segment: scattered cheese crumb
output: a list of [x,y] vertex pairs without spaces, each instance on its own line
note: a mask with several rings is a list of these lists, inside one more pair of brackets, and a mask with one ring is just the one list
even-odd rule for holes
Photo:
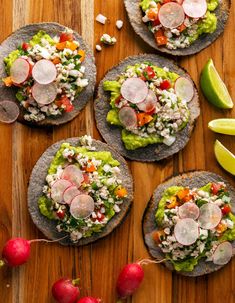
[[107,17],[103,16],[105,15],[100,14],[98,16],[97,14],[96,21],[97,21],[102,24],[105,24],[107,19]]
[[123,26],[123,21],[121,20],[117,20],[116,23],[116,27],[120,30]]
[[114,45],[117,41],[115,37],[111,37],[111,36],[107,34],[103,34],[100,40],[102,42],[105,44],[112,45]]
[[103,50],[102,49],[102,47],[101,46],[97,44],[96,46],[96,50],[99,51]]

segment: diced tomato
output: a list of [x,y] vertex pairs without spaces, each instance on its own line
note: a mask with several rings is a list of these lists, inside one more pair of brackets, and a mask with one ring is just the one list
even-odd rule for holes
[[164,90],[171,88],[171,84],[170,81],[166,80],[165,80],[161,82],[160,87],[163,91]]
[[152,67],[148,66],[144,69],[144,77],[148,79],[153,79],[155,76],[156,75]]
[[[71,112],[74,108],[74,106],[73,106],[68,98],[69,97],[63,96],[61,99],[56,101],[56,105],[59,107],[63,105],[65,106],[65,112]],[[58,105],[61,104],[60,106]]]
[[164,237],[165,234],[163,230],[158,230],[160,231],[153,231],[152,234],[152,239],[158,244],[160,244],[162,240],[161,241],[161,237]]
[[91,218],[91,219],[94,223],[96,220],[100,222],[103,221],[104,217],[105,219],[105,215],[99,211],[96,212],[97,217],[95,218]]
[[94,165],[91,160],[88,160],[89,164],[90,165],[88,165],[83,169],[87,170],[85,171],[89,173],[96,171],[96,167]]
[[157,15],[157,18],[153,21],[152,22],[152,26],[154,27],[160,25],[160,21]]
[[217,195],[217,194],[223,187],[221,184],[217,183],[212,183],[211,186],[211,191],[213,195]]
[[193,199],[193,195],[188,194],[188,195],[185,196],[182,200],[183,202],[187,202]]
[[150,115],[146,113],[139,113],[137,114],[138,126],[142,127],[140,126],[143,126],[153,120],[153,117]]
[[178,191],[177,193],[177,197],[181,200],[182,200],[187,196],[189,195],[189,189],[188,188],[184,188],[184,189]]
[[168,40],[166,36],[165,37],[164,33],[162,29],[159,29],[156,33],[155,31],[154,37],[155,35],[155,39],[157,43],[159,46],[164,45],[166,45]]
[[185,24],[183,22],[180,26],[179,25],[177,29],[181,32],[185,30],[186,28]]
[[74,38],[73,34],[69,33],[61,33],[60,38],[60,42],[70,41],[71,43],[74,39]]
[[22,45],[22,49],[25,51],[27,51],[29,47],[29,44],[25,42],[23,42]]
[[141,75],[140,78],[141,80],[146,81],[148,80],[144,77],[146,76]]
[[115,105],[119,105],[120,101],[122,98],[121,94],[120,96],[115,99]]
[[158,13],[157,10],[151,8],[151,9],[148,10],[147,16],[150,20],[154,20],[158,17]]
[[63,220],[65,216],[65,210],[60,210],[56,212],[57,217]]
[[87,173],[83,173],[83,177],[84,179],[83,183],[88,184],[90,184],[90,180],[88,174]]
[[172,0],[163,0],[164,5],[165,3],[172,2]]
[[223,215],[226,215],[231,212],[231,207],[228,205],[224,205],[221,209]]

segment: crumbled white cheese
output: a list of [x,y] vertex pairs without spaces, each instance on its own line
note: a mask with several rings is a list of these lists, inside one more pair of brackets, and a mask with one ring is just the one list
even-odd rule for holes
[[107,17],[101,14],[98,14],[96,18],[96,21],[102,24],[105,24],[107,19]]
[[102,49],[102,48],[98,43],[96,46],[96,50],[99,51],[103,50]]
[[103,34],[100,39],[100,41],[104,43],[105,44],[110,45],[114,45],[117,41],[115,37],[112,37],[108,34]]
[[120,30],[123,26],[123,21],[121,20],[117,20],[116,23],[116,27]]

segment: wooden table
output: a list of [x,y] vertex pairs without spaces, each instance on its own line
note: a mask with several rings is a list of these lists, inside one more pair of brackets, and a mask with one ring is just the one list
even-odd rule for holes
[[[39,303],[53,302],[50,290],[54,281],[62,276],[81,277],[82,294],[102,297],[105,303],[115,303],[115,281],[121,267],[128,262],[148,256],[142,237],[141,220],[144,209],[154,188],[166,178],[180,172],[198,169],[206,169],[223,175],[235,186],[234,178],[228,174],[217,164],[213,151],[213,143],[217,137],[235,154],[235,137],[217,135],[208,130],[207,123],[212,119],[222,117],[235,117],[235,111],[224,111],[215,109],[205,100],[200,91],[201,114],[190,142],[184,150],[170,159],[160,163],[146,164],[135,162],[129,162],[135,182],[135,197],[133,207],[125,222],[108,237],[94,244],[82,248],[62,247],[57,244],[36,244],[32,246],[31,260],[24,266],[12,270],[8,268],[0,269],[0,303]],[[98,73],[97,84],[102,78],[107,70],[127,56],[147,52],[155,52],[140,40],[129,24],[122,0],[56,0],[52,1],[42,0],[0,0],[1,13],[0,26],[0,41],[4,39],[14,30],[25,24],[44,21],[56,21],[79,31],[92,48],[104,32],[116,35],[118,42],[114,47],[104,48],[102,52],[95,54]],[[27,185],[32,168],[44,150],[54,142],[70,137],[90,134],[100,139],[93,117],[93,105],[91,100],[84,111],[69,124],[49,130],[35,129],[16,123],[12,125],[0,125],[0,233],[0,251],[7,239],[13,236],[21,236],[30,239],[43,237],[32,222],[27,209]],[[231,263],[217,273],[196,279],[185,278],[170,272],[161,265],[150,265],[145,268],[145,280],[140,290],[127,302],[144,303],[235,303],[235,259]],[[213,58],[216,66],[235,100],[235,62],[234,58],[235,46],[235,3],[233,2],[229,21],[224,33],[214,44],[197,55],[176,60],[186,68],[199,87],[199,73],[208,58]],[[102,13],[110,19],[110,24],[100,25],[93,20],[98,13]],[[115,28],[116,19],[124,19],[124,27],[120,32]]]

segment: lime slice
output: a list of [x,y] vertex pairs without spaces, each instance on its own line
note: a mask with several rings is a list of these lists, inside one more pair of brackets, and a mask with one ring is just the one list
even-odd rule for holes
[[223,118],[225,119],[216,119],[209,122],[208,125],[209,129],[210,129],[215,132],[228,135],[235,135],[235,119]]
[[230,152],[220,141],[216,140],[214,147],[214,150],[216,158],[220,165],[227,171],[233,175],[235,175],[235,155]]
[[218,108],[229,109],[233,107],[233,102],[227,89],[224,83],[220,77],[213,63],[213,59],[209,59],[205,66],[204,67],[201,73],[200,82],[201,88],[205,96],[208,100],[211,103]]

